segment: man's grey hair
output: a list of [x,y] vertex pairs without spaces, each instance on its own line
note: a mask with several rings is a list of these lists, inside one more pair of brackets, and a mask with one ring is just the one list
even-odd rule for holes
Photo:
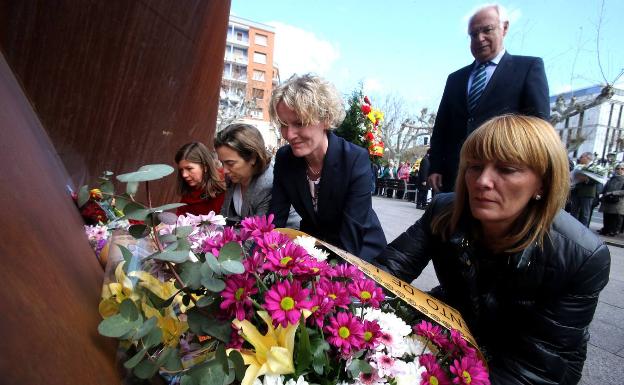
[[585,152],[580,155],[583,156],[584,156],[591,160],[595,159],[594,158],[594,154],[591,152]]
[[505,7],[499,4],[493,3],[491,4],[486,4],[478,6],[472,13],[472,17],[471,15],[468,22],[469,26],[476,14],[484,10],[491,8],[495,9],[498,15],[499,19],[499,26],[502,28],[505,22],[509,22],[509,15]]

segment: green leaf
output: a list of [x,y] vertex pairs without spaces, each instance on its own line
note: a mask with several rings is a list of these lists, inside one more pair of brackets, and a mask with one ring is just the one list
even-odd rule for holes
[[161,298],[154,294],[150,291],[146,291],[149,301],[152,306],[157,309],[161,309],[170,306],[173,301],[178,294],[179,293],[176,293],[166,300],[161,299]]
[[126,186],[126,192],[129,196],[133,196],[137,194],[139,184],[137,183],[139,182],[128,182]]
[[215,299],[211,296],[209,295],[207,295],[202,297],[196,302],[196,306],[201,307],[205,307],[210,305],[214,303]]
[[139,316],[139,312],[136,306],[132,300],[127,298],[128,299],[124,299],[120,305],[120,314],[125,318],[131,321],[133,321],[137,320]]
[[187,204],[181,203],[169,203],[171,204],[167,204],[149,209],[150,212],[164,212],[168,210],[175,209],[179,207],[185,206]]
[[177,250],[181,251],[184,250],[190,251],[191,249],[191,245],[188,239],[184,238],[182,239],[178,239],[178,245]]
[[229,242],[223,246],[219,252],[219,258],[221,261],[226,260],[235,260],[240,261],[243,256],[243,251],[241,245],[237,242]]
[[225,260],[220,263],[220,264],[225,274],[241,274],[245,272],[245,270],[244,266],[241,262],[233,260]]
[[165,247],[164,251],[173,251],[177,250],[178,244],[177,237],[176,240]]
[[159,225],[160,223],[160,221],[157,214],[150,212],[147,216],[144,223],[150,227],[155,227]]
[[178,349],[171,349],[171,353],[167,356],[166,355],[166,359],[162,361],[161,366],[170,371],[179,371],[183,369],[182,363],[180,358],[179,356]]
[[131,369],[138,365],[139,363],[144,357],[147,350],[146,349],[142,349],[139,351],[132,357],[123,364],[127,369]]
[[135,238],[138,239],[146,237],[149,233],[149,230],[147,226],[143,224],[134,224],[136,225],[132,225],[128,228],[128,232]]
[[113,316],[102,320],[98,326],[98,331],[102,336],[117,338],[121,337],[129,332],[135,327],[136,321],[131,321],[126,318],[121,314],[117,314]]
[[114,186],[109,180],[102,182],[100,185],[100,189],[104,195],[106,195],[110,196],[114,194]]
[[157,323],[157,318],[153,316],[144,322],[142,326],[138,329],[135,336],[134,335],[134,339],[140,339],[147,335],[156,327]]
[[230,351],[229,358],[233,364],[234,369],[236,376],[236,380],[240,382],[244,377],[246,369],[243,358],[239,351],[235,350],[231,350],[233,351]]
[[123,174],[117,176],[117,180],[124,182],[142,182],[160,179],[174,172],[173,167],[165,164],[153,164],[149,165],[144,165],[134,172]]
[[219,275],[222,274],[221,267],[219,262],[214,255],[210,253],[205,253],[205,261],[201,268],[201,273],[203,277],[211,278],[215,274]]
[[185,250],[179,251],[172,250],[170,251],[165,251],[156,253],[151,255],[151,258],[164,261],[168,261],[176,263],[182,263],[188,261],[189,252]]
[[180,385],[196,385],[196,383],[191,375],[187,374],[185,374],[181,376],[180,381]]
[[180,276],[185,285],[190,288],[194,290],[198,289],[201,284],[201,273],[199,267],[201,263],[197,263],[188,261],[177,266],[181,266]]
[[190,330],[197,335],[203,335],[207,334],[223,342],[228,343],[230,338],[231,328],[231,322],[226,320],[219,320],[214,317],[215,316],[202,314],[196,309],[192,309],[187,312],[187,319]]
[[175,229],[175,235],[179,238],[184,239],[188,237],[195,229],[195,227],[193,226],[182,226]]
[[90,194],[88,185],[84,185],[80,187],[80,188],[77,195],[77,201],[78,207],[82,207],[83,206],[88,202],[90,198]]
[[138,378],[145,379],[149,379],[153,377],[159,369],[158,365],[148,360],[143,360],[134,368],[133,372]]
[[203,371],[204,373],[201,377],[199,381],[199,385],[223,385],[225,378],[225,374],[221,366],[216,360],[212,360],[209,365],[206,366]]
[[310,340],[307,327],[303,324],[298,330],[299,336],[299,340],[297,352],[297,358],[295,362],[296,366],[296,373],[300,374],[306,371],[312,362],[312,356]]
[[178,217],[176,214],[169,212],[162,212],[158,214],[159,219],[164,223],[168,225],[175,225],[177,222]]
[[219,344],[219,345],[216,350],[215,357],[216,360],[221,364],[222,368],[222,369],[226,375],[229,375],[229,365],[225,348],[224,344]]
[[311,343],[313,359],[313,363],[312,363],[314,371],[319,375],[323,375],[324,371],[324,368],[329,366],[329,362],[327,357],[326,352],[330,350],[330,346],[324,339],[317,335],[314,339],[311,339]]
[[130,202],[125,206],[124,211],[126,218],[134,220],[145,221],[149,213],[148,209],[147,209],[142,205],[138,203],[134,202]]
[[115,198],[115,207],[120,210],[123,211],[125,208],[131,201],[128,197],[119,196]]
[[202,285],[209,291],[217,293],[222,291],[225,289],[225,285],[224,281],[219,279],[206,277],[202,277],[201,282]]
[[176,235],[172,234],[164,234],[159,236],[159,239],[161,243],[169,243],[177,241],[177,239]]
[[152,347],[156,346],[160,344],[162,340],[162,331],[158,328],[153,328],[143,340],[143,345],[145,349],[148,349]]
[[372,368],[370,364],[364,360],[359,359],[355,359],[351,361],[350,365],[348,365],[346,369],[350,372],[353,378],[357,378],[361,372],[362,373],[368,374],[372,372]]

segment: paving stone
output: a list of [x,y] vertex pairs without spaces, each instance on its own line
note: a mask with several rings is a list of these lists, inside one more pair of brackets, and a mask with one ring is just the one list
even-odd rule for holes
[[[590,325],[590,343],[595,346],[603,349],[611,353],[616,354],[624,349],[624,329],[606,322],[600,319],[595,318]],[[624,326],[621,323],[620,326]]]

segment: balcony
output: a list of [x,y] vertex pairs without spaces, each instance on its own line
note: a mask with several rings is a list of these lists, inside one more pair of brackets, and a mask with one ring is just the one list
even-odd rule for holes
[[227,36],[226,43],[242,47],[249,47],[249,41],[248,37],[241,39],[237,38],[237,36],[228,34]]
[[222,77],[223,80],[227,81],[243,83],[247,84],[247,78],[246,74],[242,75],[230,74],[224,73]]
[[242,56],[232,55],[226,54],[224,59],[226,62],[230,62],[243,65],[247,65],[248,63],[248,57],[246,56]]

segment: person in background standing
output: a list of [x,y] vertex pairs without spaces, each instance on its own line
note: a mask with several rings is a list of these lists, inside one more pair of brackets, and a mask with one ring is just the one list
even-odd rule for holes
[[573,186],[571,191],[572,209],[571,214],[580,222],[587,227],[589,227],[594,200],[598,193],[598,182],[581,173],[581,170],[593,166],[594,155],[590,152],[584,152],[580,157],[577,165],[572,174],[573,182]]
[[424,210],[427,206],[427,201],[429,189],[428,180],[427,180],[429,172],[430,167],[430,163],[429,159],[430,149],[427,149],[427,151],[420,163],[420,167],[418,172],[417,189],[417,198],[416,205],[417,209],[422,209]]
[[[399,168],[397,172],[397,176],[399,180],[402,180],[406,185],[409,179],[410,169],[410,163],[408,162],[401,162]],[[403,199],[404,197],[404,189],[399,188],[397,191],[396,198],[399,199]]]
[[469,65],[449,75],[438,111],[431,138],[431,166],[429,182],[434,191],[448,192],[453,191],[458,168],[460,150],[466,137],[484,122],[495,116],[510,113],[517,113],[539,117],[548,121],[550,110],[548,85],[542,59],[535,57],[512,55],[505,51],[503,42],[509,27],[509,19],[504,8],[499,5],[488,5],[478,9],[469,20],[468,31],[470,38],[470,49],[475,61]]
[[601,199],[599,211],[603,213],[603,228],[598,232],[602,235],[614,236],[618,234],[622,225],[622,220],[624,213],[624,163],[619,163],[614,168],[614,174],[605,185]]

